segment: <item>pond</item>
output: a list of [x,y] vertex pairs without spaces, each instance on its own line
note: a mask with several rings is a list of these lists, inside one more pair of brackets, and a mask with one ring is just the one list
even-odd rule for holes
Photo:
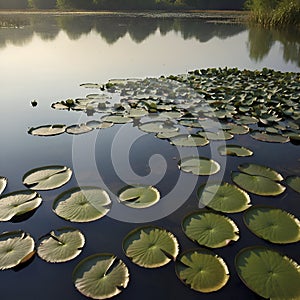
[[[80,86],[85,83],[96,83],[101,87],[111,79],[146,78],[183,74],[193,70],[211,68],[233,68],[255,70],[268,68],[283,72],[300,72],[300,36],[292,31],[285,32],[260,29],[212,15],[183,14],[179,16],[171,14],[65,14],[8,14],[0,13],[1,117],[1,137],[0,176],[8,177],[8,184],[3,194],[25,189],[21,179],[25,173],[34,168],[53,165],[69,166],[73,171],[73,176],[67,184],[57,189],[40,192],[43,200],[42,205],[27,219],[0,223],[0,232],[22,230],[29,233],[36,241],[51,230],[67,226],[78,228],[85,235],[86,243],[81,254],[69,262],[58,264],[47,263],[36,255],[25,268],[0,271],[1,299],[87,299],[75,289],[72,280],[72,273],[76,265],[84,258],[95,253],[113,253],[123,260],[130,270],[130,280],[128,287],[116,298],[123,299],[195,299],[199,297],[210,299],[262,299],[245,286],[236,273],[234,263],[235,255],[244,247],[255,245],[269,246],[299,262],[299,244],[273,245],[257,237],[248,230],[239,213],[229,214],[241,231],[239,241],[213,251],[222,257],[228,266],[230,278],[227,284],[219,291],[208,294],[197,293],[180,282],[176,275],[173,262],[157,269],[146,269],[133,264],[125,255],[121,245],[124,237],[136,227],[149,224],[167,229],[177,237],[181,251],[197,248],[197,244],[188,239],[181,228],[181,223],[185,216],[198,209],[197,188],[207,181],[220,181],[231,182],[231,171],[237,171],[240,164],[253,163],[272,167],[285,178],[291,175],[300,176],[299,146],[292,143],[267,143],[255,140],[249,135],[235,135],[230,144],[240,144],[254,151],[253,157],[221,156],[217,150],[225,141],[215,141],[204,147],[176,147],[164,139],[157,139],[154,134],[139,130],[141,122],[135,119],[133,123],[121,124],[79,135],[64,133],[56,136],[44,137],[28,134],[29,128],[50,124],[64,124],[68,126],[99,119],[103,114],[92,112],[87,114],[81,110],[59,110],[51,108],[51,104],[69,99],[79,99],[91,94],[99,94],[99,88]],[[53,201],[59,194],[75,186],[96,186],[105,188],[113,198],[126,184],[147,184],[154,185],[168,205],[154,206],[148,212],[140,212],[121,205],[99,220],[86,223],[72,223],[58,217],[52,210]],[[211,158],[220,164],[222,172],[209,176],[198,176],[178,170],[179,159],[195,155]],[[252,204],[271,205],[286,210],[296,216],[300,215],[299,194],[288,188],[285,193],[272,198],[251,194]],[[168,93],[187,88],[183,82],[177,82],[158,88]],[[117,107],[121,94],[105,92],[110,102]],[[189,100],[197,96],[195,92],[187,90]],[[190,134],[198,131],[194,128],[184,131]],[[139,91],[141,97],[147,97],[144,91]],[[152,121],[148,115],[142,122]],[[299,88],[295,99],[299,102]],[[153,79],[152,85],[161,84]],[[176,94],[178,103],[183,100]]]

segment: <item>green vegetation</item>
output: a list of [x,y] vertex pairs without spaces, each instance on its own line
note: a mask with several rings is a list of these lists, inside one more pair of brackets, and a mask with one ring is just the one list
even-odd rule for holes
[[293,26],[300,26],[300,0],[248,0],[246,3],[246,7],[250,9],[251,11],[250,19],[254,22],[262,25],[266,27],[284,27],[292,25]]

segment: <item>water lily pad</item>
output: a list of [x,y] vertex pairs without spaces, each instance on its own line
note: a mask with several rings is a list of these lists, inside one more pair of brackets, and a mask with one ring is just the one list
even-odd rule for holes
[[83,134],[89,132],[93,130],[94,129],[90,127],[85,124],[79,124],[75,125],[67,126],[66,131],[68,134],[72,134],[76,135]]
[[286,188],[280,184],[266,177],[260,176],[250,175],[242,173],[236,172],[232,172],[232,178],[233,182],[243,189],[254,194],[260,195],[263,196],[275,196],[281,194],[285,191]]
[[59,195],[54,201],[52,207],[55,213],[62,218],[69,221],[74,222],[88,222],[93,221],[99,219],[103,217],[109,212],[110,208],[111,201],[109,196],[106,191],[100,188],[94,187],[76,187],[68,190]]
[[197,194],[201,204],[220,212],[229,213],[234,213],[243,211],[247,209],[251,206],[250,202],[250,198],[247,193],[236,186],[225,182],[221,183],[221,184],[217,183],[203,184],[198,190]]
[[256,175],[266,177],[272,180],[277,181],[282,181],[283,179],[282,175],[280,174],[276,171],[266,166],[255,164],[246,163],[238,166],[238,169],[242,172],[251,175]]
[[129,117],[118,115],[108,115],[110,116],[106,116],[101,119],[105,122],[107,122],[117,124],[122,124],[129,123],[133,121],[133,119]]
[[273,243],[285,244],[292,243],[300,241],[300,222],[296,217],[289,213],[285,211],[278,208],[269,207],[263,206],[255,206],[247,210],[244,214],[244,221],[248,228],[255,234],[260,237]]
[[66,129],[66,125],[56,124],[54,125],[45,125],[37,127],[33,127],[28,130],[28,133],[32,135],[39,136],[53,136],[58,135],[64,133]]
[[286,182],[288,185],[290,187],[297,192],[300,193],[300,177],[298,176],[289,176],[286,178]]
[[113,126],[113,123],[105,122],[101,122],[96,120],[93,120],[86,122],[86,125],[91,128],[94,129],[103,129],[108,128]]
[[208,293],[220,290],[221,288],[225,286],[229,278],[229,272],[226,264],[223,259],[211,251],[204,249],[198,249],[196,250],[191,250],[183,253],[177,258],[175,266],[175,270],[178,277],[182,282],[192,289],[196,291],[204,293]]
[[133,108],[135,109],[130,109],[128,113],[128,117],[133,118],[140,118],[146,115],[148,115],[148,111],[142,108]]
[[164,139],[169,139],[177,136],[180,135],[179,132],[175,131],[174,132],[158,133],[156,135],[157,138]]
[[149,268],[156,268],[165,265],[171,261],[176,259],[179,251],[179,246],[176,238],[173,234],[168,231],[164,229],[152,226],[143,226],[145,227],[140,227],[130,232],[124,239],[123,244],[123,248],[126,256],[132,260],[132,262],[142,267]]
[[232,241],[237,241],[239,238],[239,230],[235,223],[229,218],[218,213],[213,212],[205,210],[194,212],[185,217],[182,223],[183,230],[187,237],[201,245],[212,248],[219,248],[228,245]]
[[233,156],[244,157],[253,155],[253,152],[249,149],[241,146],[235,145],[221,145],[218,149],[220,155],[228,155]]
[[248,288],[249,288],[257,294],[262,297],[273,300],[286,299],[300,299],[300,267],[296,262],[284,255],[274,250],[260,246],[242,249],[236,256],[235,259],[235,264],[238,275]]
[[0,235],[0,270],[3,270],[15,267],[16,266],[27,261],[34,255],[34,251],[35,243],[32,237],[28,234],[20,230],[20,231],[5,232]]
[[70,227],[60,228],[61,229],[54,230],[45,235],[40,239],[39,244],[37,249],[37,253],[39,257],[48,262],[55,263],[59,263],[68,261],[73,259],[80,254],[85,243],[85,239],[83,234],[78,230]]
[[207,145],[209,142],[206,138],[198,136],[199,135],[189,134],[184,134],[182,135],[178,135],[170,139],[171,144],[178,146],[194,147],[203,146]]
[[250,130],[248,126],[239,124],[229,123],[228,123],[226,128],[230,134],[236,135],[234,134],[240,135],[247,134],[249,131]]
[[175,127],[173,122],[169,121],[150,121],[152,122],[147,122],[140,125],[139,124],[139,129],[145,132],[152,133],[164,133],[177,132],[179,129],[176,127]]
[[129,272],[127,267],[122,260],[118,259],[114,254],[99,253],[88,257],[79,262],[75,268],[72,275],[74,285],[78,291],[87,297],[94,299],[107,299],[119,294],[127,287],[129,280]]
[[220,166],[218,163],[213,160],[203,157],[189,157],[182,159],[179,163],[179,168],[183,171],[185,172],[189,172],[195,175],[211,175],[216,173],[220,170]]
[[146,208],[151,206],[158,202],[160,199],[160,195],[159,191],[155,188],[151,186],[141,186],[135,185],[137,186],[128,186],[122,189],[119,193],[119,199],[121,203],[133,208]]
[[228,132],[227,131],[223,131],[213,132],[206,131],[204,132],[200,131],[196,133],[204,137],[209,140],[216,140],[214,141],[223,140],[229,140],[233,138],[234,136]]
[[46,166],[44,167],[36,168],[29,171],[23,176],[23,184],[29,188],[33,190],[49,190],[61,187],[68,182],[71,178],[72,174],[72,170],[65,166]]
[[274,134],[262,132],[257,131],[252,133],[251,132],[251,137],[257,140],[265,142],[282,143],[286,143],[290,141],[289,137],[283,136],[278,134]]
[[8,182],[7,178],[6,178],[2,176],[0,176],[0,194],[4,191],[7,185],[7,181]]
[[42,202],[42,199],[38,193],[34,191],[28,190],[21,190],[23,191],[18,191],[4,195],[0,199],[0,221],[10,221],[13,217],[25,214],[26,213],[32,211],[40,206]]

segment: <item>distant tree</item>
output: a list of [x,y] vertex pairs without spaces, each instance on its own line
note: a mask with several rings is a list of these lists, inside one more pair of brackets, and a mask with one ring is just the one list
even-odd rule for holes
[[56,4],[57,8],[62,9],[90,9],[94,7],[93,2],[93,0],[56,0]]
[[28,0],[28,6],[32,8],[39,9],[52,9],[56,7],[56,0]]
[[27,0],[0,0],[0,9],[23,9],[28,7],[28,5]]

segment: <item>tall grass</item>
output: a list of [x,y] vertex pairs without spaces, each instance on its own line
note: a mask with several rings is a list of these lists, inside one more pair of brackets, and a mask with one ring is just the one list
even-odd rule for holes
[[246,6],[250,11],[250,21],[263,25],[265,27],[281,27],[295,26],[300,28],[300,0],[249,0],[246,2]]

